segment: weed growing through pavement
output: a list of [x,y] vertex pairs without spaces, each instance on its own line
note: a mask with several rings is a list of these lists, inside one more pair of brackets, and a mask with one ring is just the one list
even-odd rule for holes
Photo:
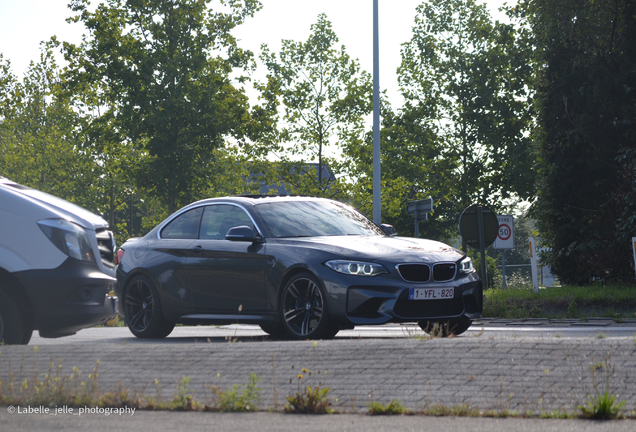
[[385,405],[383,405],[379,402],[375,401],[369,403],[369,407],[368,412],[369,415],[401,415],[411,413],[402,403],[402,402],[396,399],[394,399]]
[[200,408],[200,403],[196,402],[193,395],[194,395],[195,391],[188,388],[189,383],[192,378],[186,377],[182,377],[179,381],[172,401],[170,401],[170,408],[176,410],[192,410]]
[[[434,323],[431,328],[430,328],[422,334],[419,328],[415,329],[410,326],[402,326],[403,330],[409,338],[414,338],[423,341],[442,338],[444,335],[444,329],[440,323]],[[450,338],[454,337],[454,333],[447,336]],[[483,334],[483,328],[482,331]]]
[[484,334],[485,330],[484,327],[482,327],[480,332],[478,333],[474,333],[474,332],[472,333],[473,337],[480,337]]
[[221,390],[215,385],[211,389],[218,398],[218,410],[224,412],[234,412],[255,411],[259,410],[261,401],[261,390],[257,385],[261,380],[260,376],[251,373],[248,381],[243,390],[241,386],[234,384],[231,389]]
[[[284,412],[289,413],[314,414],[332,414],[334,410],[328,396],[330,391],[329,387],[321,388],[320,385],[313,386],[309,383],[306,384],[303,380],[310,381],[314,373],[307,369],[303,368],[300,373],[296,375],[297,391],[293,394],[286,397],[287,403],[284,408]],[[293,382],[292,378],[289,383]]]
[[578,407],[583,417],[593,419],[612,419],[621,417],[621,408],[625,405],[625,401],[617,402],[617,395],[613,393],[611,386],[611,382],[615,374],[615,366],[609,362],[610,358],[609,356],[601,363],[593,363],[589,368],[592,376],[593,390],[593,394],[589,394],[586,399],[584,404]]

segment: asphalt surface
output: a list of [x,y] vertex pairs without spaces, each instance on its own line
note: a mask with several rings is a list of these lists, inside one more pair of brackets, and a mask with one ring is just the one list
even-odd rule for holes
[[195,432],[200,431],[265,432],[292,431],[315,432],[333,431],[362,432],[379,431],[396,432],[424,431],[447,432],[467,431],[476,432],[528,432],[532,431],[549,432],[632,432],[636,424],[633,420],[604,421],[512,418],[435,417],[427,416],[371,416],[346,414],[342,415],[325,415],[321,416],[262,413],[163,412],[149,411],[138,412],[131,416],[108,416],[94,415],[76,416],[12,415],[0,408],[0,431],[11,431],[48,432],[52,430],[63,430],[67,432],[106,431],[113,432],[150,431],[174,431]]

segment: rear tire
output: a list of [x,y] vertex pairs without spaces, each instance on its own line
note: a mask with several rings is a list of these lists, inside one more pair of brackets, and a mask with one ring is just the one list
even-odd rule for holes
[[10,296],[1,291],[0,292],[0,342],[8,345],[23,344],[27,344],[29,341],[32,333],[32,329],[29,331],[21,314],[17,306]]
[[452,335],[456,336],[461,334],[468,330],[473,321],[465,317],[458,318],[443,320],[422,320],[418,322],[418,324],[424,332],[432,336],[443,337],[448,337]]
[[130,331],[138,338],[164,338],[170,334],[174,328],[175,323],[166,321],[163,316],[163,314],[158,293],[152,281],[144,275],[139,275],[132,278],[128,284],[124,296],[125,321]]

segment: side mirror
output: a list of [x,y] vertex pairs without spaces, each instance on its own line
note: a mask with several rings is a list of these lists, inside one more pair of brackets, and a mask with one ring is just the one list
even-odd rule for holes
[[386,234],[392,237],[395,236],[397,236],[397,232],[395,228],[391,225],[387,224],[381,224],[380,227]]
[[238,226],[229,229],[226,235],[225,239],[231,241],[240,241],[256,243],[263,241],[261,235],[255,235],[253,231],[250,227],[246,226]]

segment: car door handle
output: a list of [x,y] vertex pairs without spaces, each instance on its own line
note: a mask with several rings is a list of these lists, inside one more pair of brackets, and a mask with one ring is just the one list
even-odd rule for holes
[[198,245],[193,248],[190,249],[191,252],[196,253],[202,253],[204,251],[203,246],[199,245]]

